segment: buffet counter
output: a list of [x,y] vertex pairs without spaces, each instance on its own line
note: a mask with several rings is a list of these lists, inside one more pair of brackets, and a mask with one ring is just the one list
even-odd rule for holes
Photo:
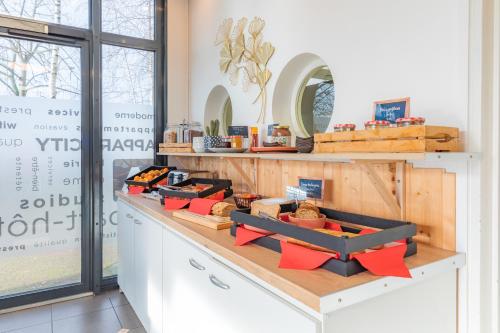
[[228,230],[215,230],[173,217],[159,202],[139,196],[117,192],[119,199],[119,232],[118,236],[120,265],[118,276],[120,288],[129,299],[148,332],[276,332],[276,330],[292,332],[340,332],[344,330],[351,332],[397,332],[404,326],[406,332],[456,332],[457,312],[457,270],[465,265],[465,255],[419,244],[417,254],[405,259],[413,278],[378,277],[366,272],[349,277],[345,277],[320,269],[308,271],[278,269],[279,253],[254,245],[237,247]]

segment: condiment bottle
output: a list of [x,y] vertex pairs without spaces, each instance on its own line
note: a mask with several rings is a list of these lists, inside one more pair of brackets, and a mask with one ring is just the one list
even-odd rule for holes
[[257,127],[251,127],[251,147],[258,147],[259,143],[259,128]]

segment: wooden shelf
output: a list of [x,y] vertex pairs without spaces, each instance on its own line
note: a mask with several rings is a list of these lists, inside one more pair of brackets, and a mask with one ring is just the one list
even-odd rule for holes
[[277,153],[267,153],[263,154],[249,153],[159,153],[156,155],[163,156],[192,157],[208,157],[231,158],[259,159],[270,160],[312,161],[321,162],[349,162],[359,160],[375,160],[398,161],[411,161],[454,160],[472,160],[480,158],[480,153],[474,153],[460,152],[456,153],[451,153],[339,153],[299,154]]

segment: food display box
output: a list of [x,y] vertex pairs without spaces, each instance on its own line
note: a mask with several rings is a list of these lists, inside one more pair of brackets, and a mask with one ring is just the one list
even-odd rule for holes
[[[360,215],[328,209],[320,208],[320,212],[330,220],[338,221],[344,232],[357,233],[361,231],[361,227],[379,229],[377,232],[350,238],[346,236],[339,237],[300,227],[271,218],[251,215],[249,209],[232,211],[230,219],[234,222],[231,228],[231,234],[236,237],[236,231],[239,225],[243,224],[262,229],[284,236],[289,237],[337,252],[340,259],[333,259],[326,262],[321,268],[325,269],[343,276],[351,276],[366,270],[356,260],[351,258],[350,254],[376,247],[389,243],[405,240],[407,245],[406,257],[416,254],[417,246],[412,237],[416,235],[416,225],[412,223]],[[280,240],[269,234],[252,242],[277,252],[281,252]],[[281,213],[292,212],[297,208],[295,204],[281,205]],[[350,226],[345,226],[342,222],[346,222]],[[356,228],[358,224],[360,228]]]
[[[219,179],[197,178],[191,178],[182,182],[175,184],[175,186],[163,186],[159,187],[159,193],[162,198],[162,204],[163,202],[163,198],[168,197],[180,198],[187,199],[200,198],[204,198],[221,191],[225,191],[224,196],[225,198],[229,197],[233,194],[232,185],[232,181],[227,179]],[[205,190],[200,191],[196,192],[183,189],[188,187],[198,185],[196,184],[207,185],[212,185],[211,187]]]
[[342,132],[319,133],[314,135],[315,146],[314,153],[369,152],[455,152],[460,151],[459,140],[459,129],[453,127],[418,125],[413,126],[392,128],[383,128]]
[[[150,190],[154,189],[154,186],[158,184],[161,181],[168,177],[170,171],[175,170],[176,170],[176,167],[164,166],[151,166],[134,175],[126,179],[125,182],[128,186],[137,186],[144,187],[145,189],[150,191]],[[135,181],[134,178],[150,171],[155,170],[160,170],[164,169],[167,168],[168,170],[167,172],[155,178],[150,181],[146,182],[139,181]]]

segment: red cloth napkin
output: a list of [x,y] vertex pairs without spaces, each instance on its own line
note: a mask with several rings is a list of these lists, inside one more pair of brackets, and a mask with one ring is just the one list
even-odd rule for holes
[[382,249],[359,254],[353,256],[360,264],[374,275],[383,276],[393,276],[397,277],[410,278],[412,277],[404,261],[404,256],[408,247],[405,243],[397,246],[387,247]]
[[266,236],[266,234],[259,233],[255,231],[249,230],[241,226],[237,228],[236,233],[235,245],[238,246],[242,246],[262,237]]
[[193,198],[190,203],[189,210],[190,212],[202,215],[209,215],[211,212],[212,207],[217,203],[221,201],[219,200],[214,200],[203,198]]
[[280,241],[281,247],[281,257],[279,265],[280,268],[291,269],[312,270],[317,268],[321,266],[326,262],[333,258],[338,258],[337,254],[330,253],[313,250],[294,244],[289,243],[284,240]]
[[334,231],[338,231],[342,232],[343,231],[340,224],[334,222],[328,221],[327,221],[325,225],[325,229],[334,230]]
[[190,201],[189,199],[177,199],[165,197],[165,204],[164,209],[168,211],[174,210],[178,210],[183,208],[188,205],[189,205]]
[[223,190],[206,197],[206,199],[210,199],[214,200],[223,201],[224,199],[225,190]]
[[144,189],[145,191],[144,187],[140,186],[129,186],[128,190],[128,194],[135,195],[143,193]]

